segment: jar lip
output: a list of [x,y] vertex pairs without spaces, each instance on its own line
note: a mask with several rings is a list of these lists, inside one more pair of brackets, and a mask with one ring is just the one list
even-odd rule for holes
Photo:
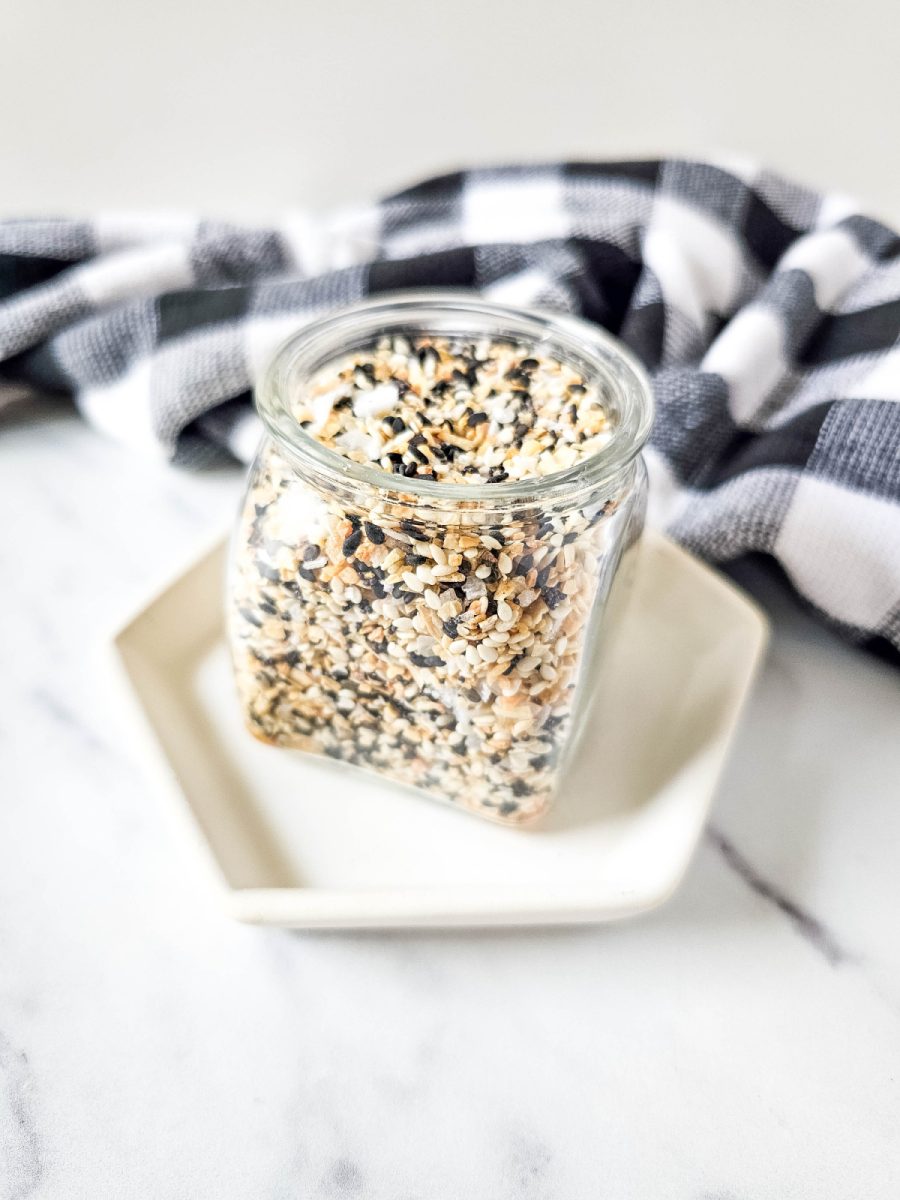
[[[650,379],[633,354],[612,335],[580,318],[563,313],[520,309],[481,298],[478,293],[435,289],[382,293],[366,301],[334,311],[301,327],[280,344],[262,375],[255,392],[257,409],[265,426],[289,459],[319,475],[371,488],[384,500],[438,506],[448,503],[499,508],[570,498],[573,503],[609,479],[617,477],[638,456],[652,428],[654,408]],[[503,328],[493,336],[515,335],[530,345],[550,341],[562,352],[583,358],[614,390],[621,414],[608,445],[579,463],[548,475],[496,483],[451,483],[404,477],[402,484],[377,465],[357,463],[324,445],[303,429],[291,414],[286,400],[296,375],[342,353],[348,338],[362,334],[376,337],[394,325],[418,322],[439,332],[442,319],[449,322],[447,332],[466,335],[465,318],[499,321]],[[473,329],[472,336],[491,336],[490,332]]]

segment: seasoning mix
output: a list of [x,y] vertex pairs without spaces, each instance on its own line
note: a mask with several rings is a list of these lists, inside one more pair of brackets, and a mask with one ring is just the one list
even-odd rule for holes
[[304,330],[281,350],[257,398],[269,432],[254,465],[234,548],[230,586],[229,623],[237,684],[248,727],[261,740],[359,765],[495,820],[517,824],[539,817],[551,803],[579,707],[584,661],[623,551],[640,529],[645,478],[638,454],[649,423],[649,397],[640,371],[599,332],[577,337],[551,319],[530,317],[476,300],[434,296],[381,300]]

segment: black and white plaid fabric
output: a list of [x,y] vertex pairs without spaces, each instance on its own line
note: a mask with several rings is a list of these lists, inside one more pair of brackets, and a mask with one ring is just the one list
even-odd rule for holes
[[128,445],[163,456],[187,458],[203,446],[219,446],[247,461],[259,437],[248,394],[263,362],[285,335],[313,316],[384,290],[414,287],[471,288],[514,305],[549,307],[577,313],[608,328],[634,349],[654,374],[659,416],[648,457],[652,480],[651,518],[692,550],[715,562],[755,551],[775,556],[800,594],[852,640],[896,653],[900,635],[900,238],[839,196],[824,197],[747,164],[677,161],[583,163],[464,172],[429,180],[374,205],[318,218],[296,212],[271,228],[243,228],[176,215],[101,216],[93,220],[29,220],[0,222],[0,397],[67,392],[90,422]]

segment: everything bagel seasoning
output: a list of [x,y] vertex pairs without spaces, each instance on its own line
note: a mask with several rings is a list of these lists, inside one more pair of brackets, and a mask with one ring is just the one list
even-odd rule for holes
[[511,343],[481,341],[474,344],[443,339],[384,338],[373,350],[355,353],[322,368],[293,406],[293,416],[310,435],[354,462],[375,464],[391,474],[448,483],[497,483],[546,476],[572,466],[602,449],[611,437],[610,422],[596,390],[577,371],[556,359]]
[[249,728],[264,742],[316,752],[369,769],[509,824],[530,820],[547,809],[571,723],[576,686],[604,564],[622,515],[618,495],[593,496],[585,506],[532,507],[486,522],[463,506],[454,520],[423,513],[415,495],[402,499],[406,480],[487,488],[507,482],[545,479],[600,452],[614,432],[598,386],[559,357],[511,340],[394,336],[327,362],[288,403],[291,416],[309,437],[354,463],[380,468],[393,499],[358,506],[303,481],[275,442],[268,442],[253,471],[238,537],[230,619],[237,682]]

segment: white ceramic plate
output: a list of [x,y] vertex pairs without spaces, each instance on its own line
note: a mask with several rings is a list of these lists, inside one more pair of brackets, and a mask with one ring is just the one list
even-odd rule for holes
[[181,808],[188,812],[228,912],[240,920],[296,927],[368,927],[531,924],[603,921],[632,915],[662,903],[679,884],[700,835],[739,715],[767,640],[767,624],[754,604],[718,575],[659,535],[647,534],[638,553],[633,594],[618,636],[603,650],[603,685],[551,816],[538,830],[503,828],[387,784],[354,768],[262,745],[245,732],[233,690],[223,631],[224,547],[217,546],[156,595],[114,638],[115,659],[144,731],[147,753]]

